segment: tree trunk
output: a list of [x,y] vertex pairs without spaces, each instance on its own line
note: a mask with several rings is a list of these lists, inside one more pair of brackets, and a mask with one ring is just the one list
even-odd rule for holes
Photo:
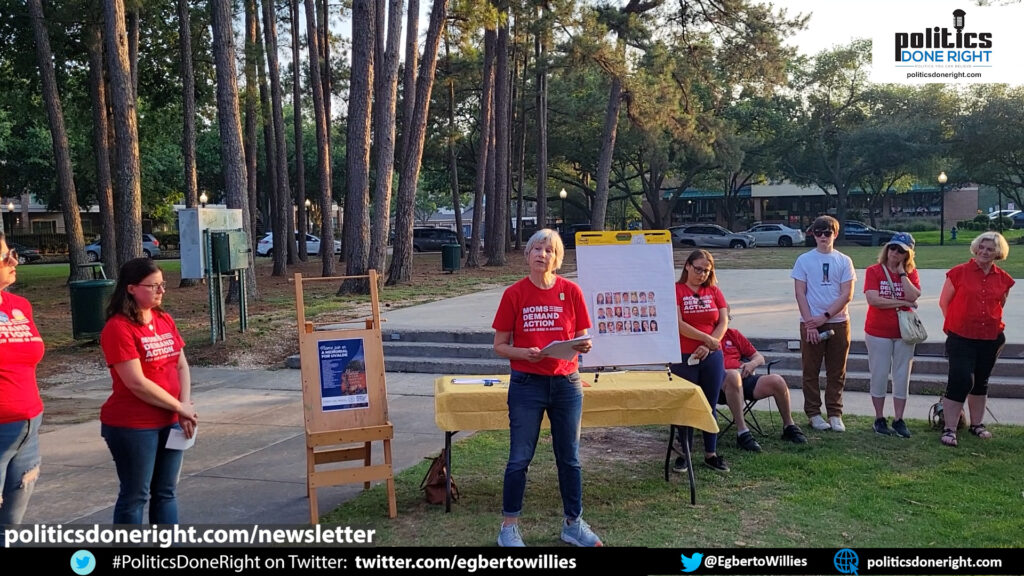
[[119,266],[131,260],[142,256],[141,201],[140,164],[137,125],[137,113],[131,83],[127,33],[125,27],[124,0],[110,0],[103,3],[105,20],[105,42],[109,79],[110,98],[113,109],[116,140],[116,152],[115,203],[117,230],[116,247]]
[[[538,227],[542,228],[548,226],[547,193],[548,164],[547,109],[547,73],[546,32],[540,24],[535,38],[536,74],[536,102],[537,128],[537,155],[536,212]],[[537,24],[544,20],[543,10]]]
[[[92,105],[93,129],[93,143],[97,170],[96,193],[101,216],[102,230],[101,238],[111,246],[117,246],[113,199],[112,182],[110,168],[110,151],[108,135],[106,92],[104,78],[102,30],[98,21],[87,26],[86,47],[89,54],[89,72],[90,94]],[[118,271],[116,250],[112,248],[101,253],[107,278],[116,278]]]
[[[352,7],[352,29],[365,32],[353,35],[349,89],[347,125],[346,164],[347,191],[344,206],[343,236],[342,243],[345,256],[347,276],[366,275],[369,253],[369,228],[368,221],[371,112],[371,94],[373,90],[375,18],[374,0],[354,0]],[[339,294],[369,292],[368,282],[364,279],[345,280],[339,288]]]
[[383,272],[387,263],[387,243],[390,231],[390,213],[395,154],[396,105],[399,56],[401,44],[403,0],[390,0],[389,5],[387,36],[383,57],[377,67],[380,89],[376,91],[377,98],[374,103],[374,130],[376,149],[376,172],[372,231],[369,268]]
[[[321,0],[319,20],[313,20],[320,26],[318,37],[319,42],[318,46],[321,51],[320,63],[321,69],[321,78],[325,116],[328,127],[326,142],[330,142],[331,138],[329,129],[332,118],[332,84],[333,76],[330,61],[330,49],[329,0]],[[331,258],[333,258],[333,247],[329,252]]]
[[446,61],[448,81],[448,140],[449,176],[456,227],[460,249],[460,254],[466,254],[466,246],[463,229],[463,216],[460,195],[460,186],[458,176],[458,158],[456,140],[455,107],[455,85],[450,54],[449,36],[446,26],[445,43]]
[[407,130],[407,153],[402,163],[396,218],[396,231],[391,264],[387,284],[392,285],[409,281],[412,273],[412,239],[414,216],[415,195],[420,171],[424,140],[442,27],[446,19],[448,0],[434,0],[431,12],[421,68],[417,80],[415,109]]
[[284,131],[283,110],[283,97],[278,60],[276,14],[271,0],[262,0],[263,26],[269,78],[271,87],[272,115],[274,138],[274,157],[277,170],[274,184],[276,191],[274,195],[277,217],[274,222],[274,236],[276,245],[278,237],[282,241],[281,246],[286,249],[282,251],[275,250],[273,276],[283,276],[287,274],[286,262],[293,265],[296,261],[295,236],[289,217],[292,208],[287,166],[287,149]]
[[134,4],[131,9],[127,13],[126,17],[127,19],[126,23],[128,38],[128,49],[131,75],[132,95],[137,107],[138,94],[139,72],[138,68],[139,52],[140,28],[140,8],[138,4]]
[[418,50],[418,23],[420,0],[409,0],[409,6],[407,12],[407,25],[405,52],[402,96],[403,94],[402,115],[403,128],[400,137],[396,154],[400,163],[405,161],[407,154],[407,145],[408,139],[406,131],[410,124],[413,116],[416,102],[415,89],[419,55]]
[[604,230],[604,223],[606,215],[609,187],[609,180],[617,133],[618,117],[621,105],[622,95],[622,81],[616,74],[612,79],[602,133],[602,137],[597,174],[596,191],[591,214],[591,229],[597,231]]
[[322,277],[334,276],[333,243],[334,239],[332,213],[331,176],[328,130],[329,121],[325,105],[324,92],[321,76],[319,40],[313,0],[304,0],[307,27],[310,79],[310,89],[314,102],[314,116],[316,127],[318,155],[318,168],[320,184],[319,199],[319,206],[321,221],[321,237]]
[[252,247],[252,255],[256,255],[257,233],[257,213],[260,205],[257,200],[258,164],[258,140],[257,131],[259,120],[259,88],[258,61],[260,57],[257,16],[255,0],[245,0],[245,78],[244,101],[245,110],[244,127],[244,151],[246,163],[247,187],[247,194],[249,201],[251,226],[254,231]]
[[[210,0],[214,57],[217,83],[217,104],[221,154],[221,163],[225,181],[227,207],[241,210],[243,224],[248,242],[251,243],[253,232],[250,225],[250,208],[248,204],[247,184],[236,79],[237,75],[235,65],[236,57],[232,25],[231,0]],[[258,296],[253,263],[251,262],[245,273],[248,297],[255,300]],[[234,290],[229,291],[229,298]]]
[[278,197],[278,159],[276,151],[276,138],[269,85],[267,75],[264,44],[261,39],[263,35],[260,21],[259,8],[256,4],[256,0],[252,0],[255,12],[257,64],[257,71],[263,128],[266,169],[266,178],[261,181],[263,194],[261,205],[265,207],[264,231],[273,232],[273,239],[271,256],[274,267],[272,275],[282,276],[286,274],[287,250],[284,235],[275,232],[283,215],[279,210]]
[[[191,30],[189,0],[178,0],[179,42],[181,60],[183,121],[182,150],[184,169],[185,203],[186,208],[196,208],[198,204],[198,191],[196,167],[195,82],[192,60]],[[196,286],[200,283],[200,279],[190,278],[181,278],[180,287]]]
[[[296,186],[297,228],[300,238],[304,238],[310,232],[307,225],[309,218],[305,204],[306,200],[304,166],[301,85],[301,67],[299,37],[299,0],[293,0],[289,2],[291,21],[293,76],[293,122],[295,146],[295,178]],[[300,260],[304,262],[308,260],[306,241],[299,241],[297,247]]]
[[483,237],[481,231],[484,221],[484,199],[486,192],[487,169],[491,137],[491,123],[494,81],[494,73],[493,64],[496,35],[495,31],[489,29],[485,31],[485,41],[480,112],[479,125],[480,138],[479,139],[474,188],[474,199],[473,220],[469,252],[466,264],[467,268],[478,267],[480,263],[481,242]]
[[57,87],[52,54],[42,8],[41,0],[29,0],[28,5],[34,34],[42,84],[42,94],[47,114],[50,129],[56,174],[69,249],[70,271],[70,280],[84,280],[90,277],[89,271],[79,266],[85,262],[84,241],[74,181],[67,133],[65,127],[61,102]]
[[[509,96],[509,23],[505,18],[499,25],[496,46],[496,64],[494,98],[495,104],[495,173],[494,216],[494,240],[487,248],[488,260],[486,266],[505,266],[506,233],[509,222],[507,207],[509,195],[508,182],[509,160],[509,113],[510,107]],[[507,8],[502,7],[502,12],[507,14]]]

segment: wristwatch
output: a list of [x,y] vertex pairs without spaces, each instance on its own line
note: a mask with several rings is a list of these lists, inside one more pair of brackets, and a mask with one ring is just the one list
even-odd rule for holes
[[828,319],[829,319],[833,316],[827,311],[826,311],[823,313],[827,320]]

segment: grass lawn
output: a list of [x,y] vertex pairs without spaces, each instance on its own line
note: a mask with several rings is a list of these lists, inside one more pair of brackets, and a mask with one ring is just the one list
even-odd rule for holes
[[[1019,547],[1024,545],[1024,517],[1020,514],[1024,460],[1018,456],[1024,428],[993,425],[994,439],[984,442],[962,430],[959,449],[943,447],[924,421],[911,421],[912,439],[883,438],[872,433],[868,417],[848,417],[846,434],[807,430],[810,442],[802,447],[782,442],[776,434],[760,439],[765,451],[756,455],[736,450],[731,433],[722,440],[722,449],[733,470],[724,474],[697,466],[697,507],[691,506],[685,476],[677,474],[666,484],[662,470],[667,427],[583,429],[581,443],[584,480],[584,516],[607,545],[666,547],[856,547]],[[442,506],[427,505],[418,486],[429,464],[428,460],[397,476],[398,519],[387,519],[384,486],[378,485],[324,517],[325,523],[375,528],[379,544],[397,546],[494,546],[500,519],[503,473],[508,451],[508,432],[483,432],[457,443],[454,449],[452,469],[463,496],[446,515]],[[549,434],[543,432],[530,472],[521,527],[528,546],[558,546],[561,505]]]

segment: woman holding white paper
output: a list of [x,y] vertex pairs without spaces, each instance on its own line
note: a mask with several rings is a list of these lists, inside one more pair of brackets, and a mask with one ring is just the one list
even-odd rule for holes
[[145,505],[149,502],[149,524],[178,524],[176,486],[184,452],[166,447],[172,431],[192,439],[197,423],[197,414],[190,398],[190,369],[183,350],[184,342],[172,318],[160,307],[167,286],[160,268],[149,258],[138,258],[125,263],[120,270],[117,284],[107,309],[107,322],[101,334],[101,345],[113,382],[112,394],[101,408],[101,431],[114,460],[120,484],[113,520],[113,524],[142,524]]
[[[499,546],[524,546],[518,522],[523,506],[527,469],[534,455],[544,413],[548,414],[563,506],[561,539],[577,546],[601,546],[602,542],[582,518],[582,478],[578,452],[583,393],[576,354],[566,361],[550,356],[542,350],[551,342],[568,340],[586,335],[591,325],[585,301],[579,286],[556,275],[564,257],[564,246],[558,233],[550,229],[541,229],[531,237],[524,249],[530,274],[504,291],[492,325],[495,330],[494,349],[498,355],[510,359],[511,373],[508,397],[510,436],[509,457],[504,476],[503,499],[503,521],[497,540]],[[589,339],[572,345],[575,352],[586,353],[592,347]]]

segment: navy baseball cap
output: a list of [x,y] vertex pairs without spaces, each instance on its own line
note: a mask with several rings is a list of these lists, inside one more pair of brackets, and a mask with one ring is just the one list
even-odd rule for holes
[[914,239],[911,234],[904,232],[900,232],[892,236],[892,237],[888,243],[890,245],[895,244],[900,246],[906,250],[913,250],[916,244]]

